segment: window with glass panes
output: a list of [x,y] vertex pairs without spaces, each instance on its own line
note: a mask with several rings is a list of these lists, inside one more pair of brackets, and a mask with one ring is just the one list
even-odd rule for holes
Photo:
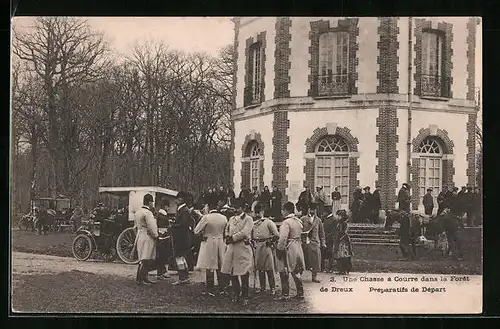
[[338,187],[339,191],[341,194],[341,204],[347,206],[349,197],[349,170],[348,147],[344,140],[336,136],[328,136],[319,141],[316,149],[315,166],[315,186],[321,185],[327,197],[327,203],[331,205],[331,194],[335,187]]
[[259,187],[260,185],[260,164],[262,153],[260,148],[258,144],[256,143],[252,146],[250,156],[250,181],[252,189],[255,186]]
[[419,187],[421,196],[425,195],[428,188],[432,188],[432,195],[436,198],[441,189],[442,175],[442,152],[439,144],[434,138],[425,138],[420,145],[419,150],[420,154],[419,159]]
[[441,35],[434,31],[427,31],[422,33],[422,60],[421,83],[421,91],[422,95],[441,96],[445,96],[443,85],[444,80],[443,73],[443,39]]
[[331,93],[335,94],[348,92],[347,85],[348,81],[349,55],[348,47],[349,41],[349,34],[346,32],[328,32],[320,35],[319,40],[319,87],[320,94]]
[[261,92],[261,53],[261,47],[259,43],[257,43],[252,46],[251,50],[251,54],[252,62],[251,61],[252,69],[252,100],[256,102],[260,102]]

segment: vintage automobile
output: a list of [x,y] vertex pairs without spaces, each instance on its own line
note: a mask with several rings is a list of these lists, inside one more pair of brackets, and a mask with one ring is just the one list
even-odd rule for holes
[[39,218],[39,209],[43,207],[48,210],[48,211],[51,216],[47,216],[48,221],[45,224],[48,231],[61,231],[71,226],[70,220],[72,213],[72,204],[71,199],[63,196],[61,196],[54,198],[48,197],[34,198],[31,202],[30,214],[24,215],[18,224],[18,228],[21,230],[35,230],[37,226]]
[[176,208],[174,204],[174,200],[178,192],[173,190],[154,186],[152,187],[99,187],[99,193],[108,195],[119,198],[124,198],[128,199],[128,206],[122,208],[115,211],[110,211],[101,204],[95,209],[89,220],[84,223],[77,231],[77,235],[74,239],[72,248],[74,257],[78,260],[84,261],[90,258],[93,253],[98,253],[105,261],[111,261],[117,257],[126,264],[138,264],[137,250],[135,246],[136,230],[134,227],[135,213],[142,207],[144,194],[151,194],[155,203],[155,208],[159,208],[166,200],[169,204],[169,216],[174,218]]

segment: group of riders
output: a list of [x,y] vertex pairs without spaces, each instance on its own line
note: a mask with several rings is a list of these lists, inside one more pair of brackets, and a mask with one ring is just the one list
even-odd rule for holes
[[[193,269],[206,271],[206,290],[202,293],[214,296],[218,294],[225,295],[231,285],[234,302],[248,303],[250,270],[254,270],[254,279],[259,278],[259,286],[256,293],[264,293],[268,284],[270,293],[277,300],[290,300],[290,274],[294,282],[297,294],[292,299],[304,300],[304,291],[301,276],[306,269],[312,272],[312,282],[319,282],[317,275],[321,270],[333,272],[333,260],[337,261],[337,269],[340,274],[348,274],[351,269],[352,246],[347,231],[348,213],[344,210],[339,210],[335,213],[331,213],[323,219],[318,216],[316,203],[301,204],[301,209],[297,213],[295,204],[286,201],[280,208],[281,221],[277,222],[274,215],[276,210],[272,205],[256,200],[250,204],[243,198],[238,197],[231,201],[224,197],[210,199],[203,205],[201,210],[193,207],[191,194],[180,192],[176,198],[177,208],[174,221],[168,218],[169,203],[165,202],[162,208],[156,211],[153,205],[153,197],[149,194],[144,197],[144,206],[136,213],[135,224],[137,231],[136,246],[140,262],[137,271],[136,282],[141,285],[150,285],[161,280],[169,278],[167,266],[172,265],[178,271],[178,279],[174,285],[190,284],[189,271]],[[278,272],[281,285],[281,295],[277,296],[275,277]],[[149,272],[157,270],[156,281],[149,280]]]

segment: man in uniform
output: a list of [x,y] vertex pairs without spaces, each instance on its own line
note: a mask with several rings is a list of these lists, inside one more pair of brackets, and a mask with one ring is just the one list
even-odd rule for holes
[[302,241],[302,247],[304,254],[306,266],[307,269],[311,270],[312,274],[312,282],[318,283],[320,282],[317,278],[317,274],[321,269],[321,249],[326,248],[324,228],[323,229],[323,224],[320,218],[316,216],[316,204],[311,204],[306,210],[309,214],[300,218],[303,226]]
[[[233,301],[239,303],[242,297],[244,305],[248,304],[249,288],[249,272],[253,265],[253,253],[250,241],[253,227],[253,219],[246,212],[250,211],[250,206],[240,199],[236,199],[235,204],[237,214],[230,219],[226,227],[224,235],[227,246],[221,272],[231,277],[231,283],[234,295]],[[241,287],[240,284],[240,277],[241,279]]]
[[187,266],[187,259],[189,256],[191,245],[191,237],[190,226],[193,221],[188,208],[186,204],[187,194],[181,191],[177,194],[176,202],[178,206],[175,221],[172,232],[173,238],[174,253],[178,269],[179,280],[173,284],[177,285],[190,283],[189,278],[189,272]]
[[194,229],[194,234],[202,236],[196,268],[206,270],[206,293],[211,296],[215,296],[215,278],[214,271],[216,272],[219,289],[223,290],[225,286],[225,282],[220,272],[225,254],[226,246],[224,240],[224,232],[227,222],[227,218],[216,209],[216,205],[212,203],[213,204],[209,204],[209,213],[203,216]]
[[314,202],[316,205],[317,214],[322,220],[323,218],[325,209],[326,201],[326,195],[323,189],[323,186],[317,186],[315,195],[314,196]]
[[304,291],[302,282],[300,277],[305,269],[304,255],[301,245],[302,222],[294,214],[296,210],[292,202],[286,202],[283,206],[284,221],[280,227],[280,233],[276,251],[277,263],[276,261],[277,270],[280,274],[280,278],[282,289],[282,295],[275,300],[289,300],[289,274],[291,274],[296,286],[297,294],[294,298],[300,300],[304,300]]
[[149,270],[154,268],[156,255],[156,242],[159,236],[158,233],[157,223],[150,209],[153,205],[153,198],[151,194],[146,194],[143,199],[143,207],[137,211],[135,215],[135,223],[134,225],[137,230],[137,234],[135,242],[136,244],[138,254],[139,262],[136,279],[138,284],[149,285],[154,283],[148,279]]
[[[275,271],[274,258],[274,254],[273,250],[276,242],[279,237],[279,234],[275,223],[268,218],[262,216],[262,203],[257,203],[254,208],[254,223],[252,233],[252,240],[254,244],[255,252],[255,271],[258,271],[260,288],[257,292],[264,292],[266,289],[266,273],[269,283],[271,295],[275,295],[275,280],[274,275]],[[267,210],[268,213],[263,216],[268,215],[269,211]]]

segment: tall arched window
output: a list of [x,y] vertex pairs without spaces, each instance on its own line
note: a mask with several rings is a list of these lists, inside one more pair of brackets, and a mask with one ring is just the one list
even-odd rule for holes
[[319,38],[319,78],[318,76],[319,95],[331,95],[344,94],[348,93],[349,69],[349,53],[348,49],[349,39],[349,32],[329,32],[321,34]]
[[433,188],[432,196],[437,196],[441,190],[442,180],[442,161],[443,155],[442,148],[439,142],[436,138],[426,137],[419,146],[419,180],[420,196],[425,195],[428,188]]
[[261,158],[263,154],[261,149],[258,143],[256,142],[251,145],[250,154],[250,184],[251,184],[250,188],[254,188],[252,187],[256,186],[259,188],[260,184],[260,164]]
[[349,198],[349,151],[348,146],[343,139],[335,135],[329,135],[320,140],[317,144],[315,155],[315,186],[322,185],[327,197],[327,202],[331,203],[331,194],[336,186],[338,187],[342,197],[341,202],[342,207],[348,206]]

